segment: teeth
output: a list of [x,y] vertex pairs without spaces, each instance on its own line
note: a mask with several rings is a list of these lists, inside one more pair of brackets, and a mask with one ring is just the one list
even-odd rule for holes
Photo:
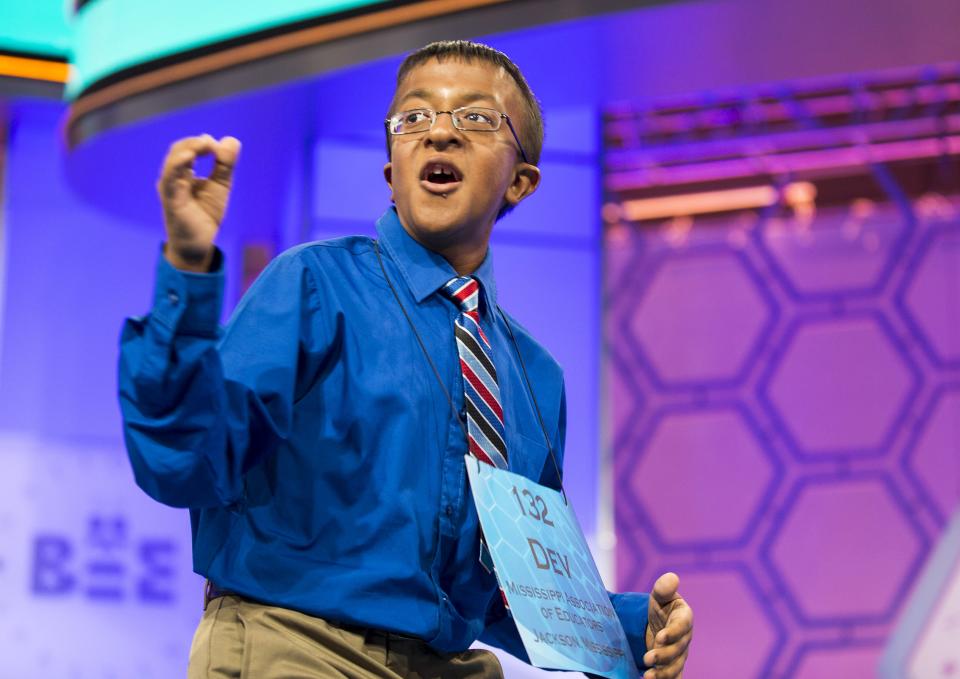
[[453,178],[455,176],[452,170],[443,166],[435,165],[430,170],[428,174],[431,175],[438,175],[442,177],[449,177]]

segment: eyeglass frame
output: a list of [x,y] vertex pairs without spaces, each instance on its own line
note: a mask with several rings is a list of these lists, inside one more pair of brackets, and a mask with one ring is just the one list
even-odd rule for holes
[[[454,114],[467,109],[480,109],[497,113],[501,120],[505,120],[510,131],[516,143],[523,162],[530,164],[518,135],[508,114],[492,108],[475,106],[464,106],[452,110],[438,111],[425,107],[421,107],[400,111],[385,119],[384,123],[388,137],[429,132],[435,124],[439,115],[445,113],[451,115],[451,121],[455,128],[463,132],[497,132],[501,126],[491,130],[473,129],[465,129],[458,126]],[[402,114],[411,111],[423,111],[431,113],[431,124],[426,130],[396,133],[391,130],[391,120]]]

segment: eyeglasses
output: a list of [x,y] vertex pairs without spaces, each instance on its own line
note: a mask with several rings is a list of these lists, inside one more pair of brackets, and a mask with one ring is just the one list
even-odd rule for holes
[[508,115],[495,109],[469,106],[449,111],[435,111],[425,108],[421,108],[398,112],[385,121],[388,134],[392,136],[425,132],[432,129],[439,114],[445,113],[450,115],[455,128],[462,131],[496,132],[500,127],[504,119],[516,142],[523,161],[529,162],[516,132]]

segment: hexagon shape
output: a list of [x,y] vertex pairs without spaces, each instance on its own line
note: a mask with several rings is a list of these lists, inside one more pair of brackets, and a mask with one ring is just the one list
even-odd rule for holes
[[948,388],[939,390],[932,402],[929,413],[925,416],[921,431],[912,446],[907,459],[907,470],[920,484],[929,503],[934,509],[941,523],[960,505],[960,444],[960,384]]
[[910,227],[905,215],[893,204],[873,207],[869,214],[857,215],[855,207],[819,207],[811,225],[802,229],[778,219],[770,219],[762,226],[760,244],[768,255],[774,271],[791,295],[799,299],[813,299],[841,295],[868,294],[880,288],[887,279]]
[[761,396],[794,451],[801,456],[846,456],[883,454],[919,385],[918,373],[881,315],[872,313],[838,317],[810,316],[792,328],[774,360],[761,388]]
[[697,647],[689,656],[684,676],[697,677],[770,677],[769,668],[781,643],[782,632],[771,613],[752,589],[750,576],[737,570],[719,569],[714,571],[696,572],[685,571],[682,576],[681,591],[696,613],[696,636],[710,641]]
[[921,530],[911,520],[908,507],[896,496],[891,485],[880,475],[865,475],[856,479],[816,477],[803,481],[789,499],[785,517],[765,547],[763,556],[797,616],[807,624],[834,624],[888,621],[901,601],[912,576],[920,566],[927,546]]
[[607,351],[607,362],[604,378],[606,390],[609,395],[605,402],[604,409],[607,413],[612,429],[614,448],[618,453],[615,463],[633,465],[633,451],[627,444],[640,417],[645,401],[641,387],[634,381],[635,370],[621,358],[618,347],[609,347]]
[[[747,539],[779,477],[779,469],[765,451],[745,410],[731,407],[708,409],[688,409],[668,411],[659,415],[643,445],[639,461],[628,473],[629,487],[635,503],[649,519],[653,539],[666,548],[726,546],[740,544]],[[667,483],[668,479],[683,479],[683,483]]]
[[618,229],[615,236],[610,230],[605,231],[603,245],[603,302],[605,319],[620,306],[629,302],[629,296],[622,294],[624,289],[637,285],[637,278],[647,270],[645,241],[631,230],[623,231]]
[[796,668],[790,675],[791,679],[823,679],[827,677],[842,677],[846,678],[865,677],[875,677],[882,650],[879,646],[867,645],[845,645],[835,644],[831,646],[811,647],[804,651]]
[[655,383],[663,389],[716,384],[732,384],[741,380],[757,348],[775,320],[775,305],[765,292],[761,281],[744,255],[726,248],[706,247],[672,255],[661,260],[640,297],[636,311],[627,318],[624,330],[635,352]]
[[960,367],[960,277],[957,273],[960,268],[960,228],[953,226],[933,230],[924,242],[912,264],[909,276],[899,294],[899,305],[912,330],[935,364],[946,367]]

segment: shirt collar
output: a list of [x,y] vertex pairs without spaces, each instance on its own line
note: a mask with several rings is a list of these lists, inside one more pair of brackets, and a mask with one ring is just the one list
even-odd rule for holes
[[[395,263],[415,300],[419,303],[438,290],[452,278],[458,275],[444,257],[426,248],[410,236],[402,226],[395,208],[391,206],[379,219],[376,224],[377,235]],[[489,309],[495,309],[497,294],[491,253],[489,247],[485,257],[479,268],[471,274],[479,281]]]

